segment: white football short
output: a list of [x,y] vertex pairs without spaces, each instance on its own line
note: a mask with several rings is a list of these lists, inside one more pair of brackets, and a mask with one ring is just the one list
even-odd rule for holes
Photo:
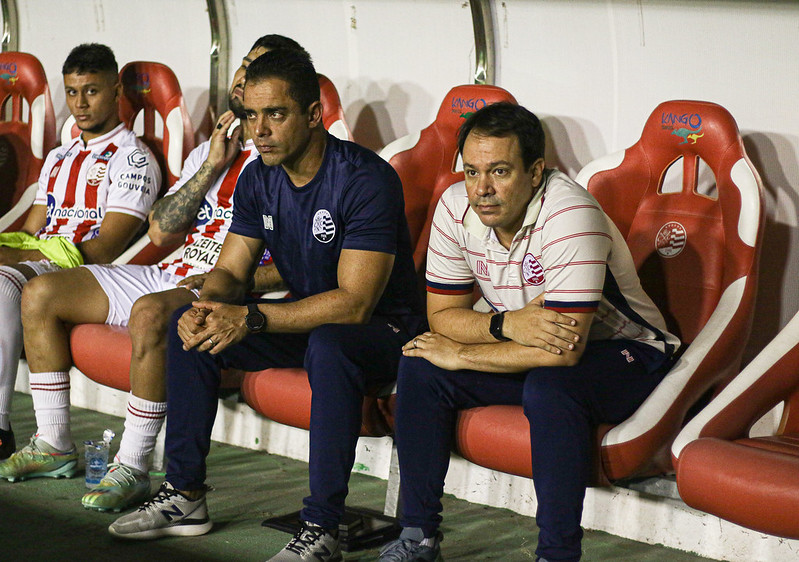
[[27,266],[35,272],[37,276],[47,273],[58,271],[60,271],[62,268],[46,259],[35,261],[24,261],[19,263]]
[[[127,326],[133,304],[141,297],[148,294],[174,289],[183,277],[166,272],[155,265],[145,266],[141,265],[121,264],[117,265],[113,264],[102,265],[98,264],[81,265],[92,273],[109,299],[109,312],[105,323],[110,325]],[[194,295],[199,296],[199,291],[193,290]]]

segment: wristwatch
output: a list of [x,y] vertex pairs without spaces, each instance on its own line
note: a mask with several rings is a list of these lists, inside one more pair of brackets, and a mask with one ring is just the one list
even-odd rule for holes
[[249,303],[247,306],[248,312],[245,318],[245,325],[250,332],[259,332],[265,330],[267,323],[267,318],[258,308],[257,303]]
[[492,336],[496,339],[500,341],[510,341],[510,338],[505,337],[502,332],[503,332],[503,327],[504,317],[505,311],[494,314],[491,316],[489,330]]

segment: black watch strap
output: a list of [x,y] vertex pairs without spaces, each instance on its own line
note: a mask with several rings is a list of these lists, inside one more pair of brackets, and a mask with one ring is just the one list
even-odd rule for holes
[[503,329],[504,317],[505,311],[503,311],[491,316],[489,330],[492,336],[496,339],[500,341],[510,341],[510,338],[505,337],[503,334]]

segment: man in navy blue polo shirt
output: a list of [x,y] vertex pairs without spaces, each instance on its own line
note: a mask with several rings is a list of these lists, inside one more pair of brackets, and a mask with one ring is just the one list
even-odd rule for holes
[[[324,131],[317,76],[308,56],[278,48],[260,57],[247,68],[244,104],[256,147],[262,156],[242,172],[235,191],[233,221],[213,273],[206,280],[200,300],[176,313],[168,344],[167,479],[155,497],[135,513],[120,518],[108,528],[115,537],[145,539],[168,535],[198,535],[211,529],[205,501],[205,458],[209,449],[221,368],[233,367],[254,371],[270,367],[306,367],[312,390],[310,457],[310,495],[304,501],[303,528],[273,560],[341,560],[337,530],[343,509],[361,421],[361,406],[364,388],[390,381],[395,377],[403,343],[415,335],[422,320],[400,180],[391,167],[371,151],[333,137]],[[243,303],[263,248],[268,247],[293,300]]]

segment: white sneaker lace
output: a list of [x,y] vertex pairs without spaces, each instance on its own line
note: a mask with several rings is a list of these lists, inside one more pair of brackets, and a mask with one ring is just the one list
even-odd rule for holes
[[297,554],[301,554],[306,550],[310,548],[326,534],[325,528],[303,524],[303,526],[294,536],[294,537],[284,549]]

